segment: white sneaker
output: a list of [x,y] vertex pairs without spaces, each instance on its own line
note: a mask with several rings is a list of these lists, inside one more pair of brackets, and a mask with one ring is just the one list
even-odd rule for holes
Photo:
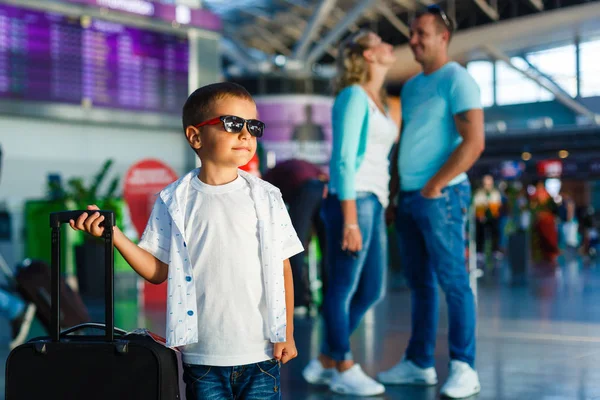
[[320,361],[317,359],[312,359],[302,372],[304,379],[309,383],[319,385],[329,385],[336,373],[336,368],[324,368]]
[[425,386],[436,385],[438,381],[436,372],[434,367],[424,368],[419,367],[411,361],[403,358],[400,362],[390,369],[379,373],[378,378],[379,381],[385,384],[408,385],[414,385]]
[[364,373],[359,364],[355,364],[351,368],[341,373],[337,373],[330,384],[330,390],[336,393],[358,396],[372,396],[382,394],[385,392],[385,387]]
[[450,362],[450,374],[440,393],[443,396],[456,399],[468,397],[472,396],[480,392],[480,384],[477,372],[464,362],[454,360]]

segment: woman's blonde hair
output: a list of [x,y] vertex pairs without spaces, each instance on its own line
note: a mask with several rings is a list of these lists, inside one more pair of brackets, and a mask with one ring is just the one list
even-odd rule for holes
[[353,34],[340,43],[338,51],[337,62],[337,74],[333,83],[334,93],[337,95],[340,91],[349,86],[356,84],[362,84],[366,82],[370,79],[368,65],[362,53],[369,48],[370,30],[363,29]]
[[[334,95],[336,95],[346,87],[356,84],[363,84],[369,81],[371,78],[368,64],[363,54],[365,50],[369,49],[370,41],[370,35],[373,31],[366,29],[361,29],[350,36],[340,43],[338,51],[337,64],[337,74],[333,82]],[[383,87],[380,93],[381,100],[387,107],[387,93]]]

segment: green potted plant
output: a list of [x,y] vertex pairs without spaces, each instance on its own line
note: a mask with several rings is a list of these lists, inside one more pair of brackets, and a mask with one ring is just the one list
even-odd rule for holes
[[[70,178],[64,186],[59,179],[48,179],[47,195],[45,199],[28,201],[26,205],[27,234],[26,257],[43,259],[49,263],[50,251],[50,234],[47,221],[50,212],[66,210],[85,210],[88,205],[96,204],[101,210],[109,210],[114,212],[117,226],[123,229],[126,210],[126,203],[117,193],[121,177],[115,175],[106,186],[106,190],[101,190],[109,177],[110,170],[114,163],[113,159],[108,159],[103,164],[98,172],[93,177],[89,186],[85,184],[85,179],[81,177]],[[61,268],[71,286],[79,289],[83,296],[98,298],[102,297],[104,292],[104,260],[103,243],[97,239],[85,234],[68,229],[63,229],[62,263]],[[131,271],[124,260],[117,251],[115,255],[115,270],[122,270]]]

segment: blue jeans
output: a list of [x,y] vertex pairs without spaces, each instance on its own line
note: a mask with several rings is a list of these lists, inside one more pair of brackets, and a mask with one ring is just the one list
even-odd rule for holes
[[341,250],[343,230],[343,218],[340,201],[336,196],[330,196],[324,201],[322,211],[325,224],[327,248],[327,264],[329,281],[323,307],[323,313],[325,325],[325,340],[322,350],[323,354],[337,361],[351,360],[350,337],[367,311],[384,296],[387,265],[387,240],[383,207],[375,195],[371,193],[358,192],[356,202],[358,220],[363,242],[361,250],[355,258]]
[[471,188],[468,180],[444,189],[440,198],[426,199],[418,191],[400,193],[396,223],[401,261],[411,291],[412,319],[412,329],[411,336],[405,357],[424,369],[434,365],[434,354],[438,321],[438,281],[445,294],[449,319],[449,347],[451,359],[465,362],[474,367],[475,355],[475,330],[476,318],[474,297],[470,286],[465,255],[465,228],[466,216],[470,201]]
[[221,367],[184,364],[184,381],[186,385],[186,399],[191,400],[239,400],[281,400],[280,379],[280,363],[273,359],[253,364],[231,367]]

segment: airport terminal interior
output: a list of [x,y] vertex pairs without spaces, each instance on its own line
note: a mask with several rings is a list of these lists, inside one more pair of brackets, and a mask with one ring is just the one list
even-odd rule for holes
[[[453,251],[460,253],[475,303],[476,358],[473,365],[479,376],[480,392],[466,398],[484,400],[600,400],[600,183],[600,0],[0,0],[0,361],[0,399],[4,398],[8,378],[6,361],[13,347],[49,334],[49,315],[50,293],[28,299],[24,272],[36,266],[50,267],[52,251],[49,215],[58,211],[83,209],[90,203],[115,213],[117,227],[134,243],[141,240],[158,192],[200,164],[181,129],[182,108],[191,92],[206,85],[226,81],[240,84],[251,94],[265,127],[254,157],[241,169],[269,181],[278,167],[293,159],[298,170],[282,173],[289,180],[315,170],[314,179],[322,183],[309,201],[283,197],[298,232],[294,210],[302,208],[304,252],[295,258],[294,280],[303,281],[303,296],[295,295],[294,332],[298,356],[280,368],[282,398],[293,400],[352,399],[361,397],[333,392],[327,385],[307,383],[305,367],[320,355],[325,337],[324,303],[327,288],[336,283],[322,234],[326,203],[336,193],[327,187],[336,148],[334,114],[337,94],[332,84],[341,71],[344,39],[368,30],[390,45],[394,61],[387,66],[382,97],[388,119],[405,128],[415,105],[404,111],[402,94],[425,64],[419,61],[415,22],[425,14],[434,16],[449,32],[448,60],[461,65],[478,87],[484,121],[485,148],[466,172],[472,191],[463,205],[464,241]],[[366,375],[373,378],[402,360],[411,337],[413,295],[400,245],[398,225],[390,222],[380,236],[387,245],[383,299],[367,311],[351,338],[352,355]],[[73,298],[82,300],[69,311],[83,310],[82,322],[105,322],[104,253],[100,242],[63,225],[60,272]],[[166,338],[168,285],[145,282],[115,250],[114,265],[114,325],[128,332],[142,327]],[[434,356],[438,385],[385,385],[385,391],[368,398],[431,400],[445,397],[443,385],[451,375],[450,315],[443,287],[436,286],[440,306]],[[50,288],[50,274],[45,274],[38,288]],[[385,152],[380,160],[396,160]]]

